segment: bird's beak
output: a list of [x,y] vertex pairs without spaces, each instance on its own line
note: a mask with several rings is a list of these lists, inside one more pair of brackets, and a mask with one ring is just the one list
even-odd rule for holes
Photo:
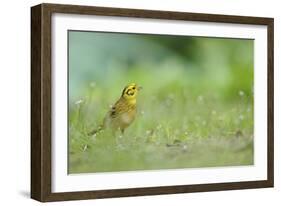
[[142,90],[144,88],[141,86],[139,86],[137,87],[138,91]]

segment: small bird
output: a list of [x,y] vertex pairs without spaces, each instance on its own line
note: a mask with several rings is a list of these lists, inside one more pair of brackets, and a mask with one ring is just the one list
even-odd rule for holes
[[138,92],[143,88],[134,83],[129,83],[123,90],[121,96],[118,101],[114,104],[106,115],[103,121],[103,124],[101,125],[96,129],[89,133],[89,135],[93,135],[101,131],[102,130],[109,128],[113,131],[116,132],[114,131],[120,130],[123,134],[125,130],[134,120],[136,116],[137,110],[137,98]]

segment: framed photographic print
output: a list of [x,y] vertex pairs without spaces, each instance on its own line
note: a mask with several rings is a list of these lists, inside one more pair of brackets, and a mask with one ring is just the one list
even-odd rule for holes
[[31,197],[42,202],[53,201],[163,194],[273,187],[273,148],[273,18],[268,18],[144,10],[66,5],[42,4],[31,8],[31,157]]

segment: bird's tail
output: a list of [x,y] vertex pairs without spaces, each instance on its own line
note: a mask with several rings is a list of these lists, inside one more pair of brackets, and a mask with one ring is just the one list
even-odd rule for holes
[[103,130],[103,126],[102,125],[100,126],[96,129],[95,129],[88,133],[89,136],[95,135],[96,134]]

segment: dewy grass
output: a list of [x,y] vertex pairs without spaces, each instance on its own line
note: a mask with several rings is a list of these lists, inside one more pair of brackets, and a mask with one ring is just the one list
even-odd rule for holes
[[76,173],[104,172],[117,171],[148,170],[162,169],[227,166],[248,165],[253,164],[253,107],[251,98],[237,94],[238,98],[234,101],[224,100],[211,93],[189,94],[185,96],[178,92],[161,96],[155,88],[155,95],[151,96],[152,92],[144,90],[139,96],[137,120],[127,129],[124,135],[118,133],[114,136],[107,130],[91,136],[86,135],[89,131],[100,124],[107,110],[102,106],[104,102],[115,102],[108,94],[108,99],[100,98],[93,98],[100,93],[98,86],[94,90],[88,90],[83,101],[70,104],[69,119],[69,173]]

